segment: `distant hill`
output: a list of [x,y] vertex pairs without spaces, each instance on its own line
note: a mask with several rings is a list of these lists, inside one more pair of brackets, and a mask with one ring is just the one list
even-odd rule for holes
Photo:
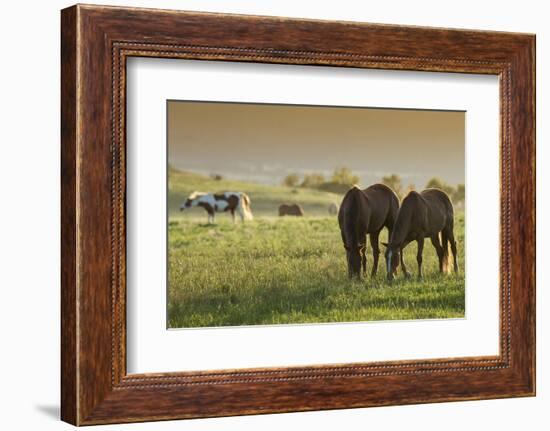
[[[322,216],[328,215],[328,205],[332,203],[340,204],[343,195],[324,191],[302,188],[293,188],[282,186],[273,186],[242,181],[225,179],[218,180],[207,176],[186,171],[180,171],[170,167],[168,183],[168,208],[170,217],[180,216],[179,207],[189,194],[195,191],[209,192],[238,191],[246,193],[251,199],[252,212],[256,216],[277,216],[278,206],[283,203],[299,203],[304,210],[305,215]],[[185,213],[181,213],[182,216],[204,216],[204,210],[199,208]]]

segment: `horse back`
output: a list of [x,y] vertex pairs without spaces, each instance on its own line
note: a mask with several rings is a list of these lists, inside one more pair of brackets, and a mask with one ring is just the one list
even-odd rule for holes
[[445,227],[453,224],[454,216],[454,211],[452,203],[448,195],[441,190],[433,188],[435,189],[426,189],[421,194],[427,204],[428,210],[429,223],[434,227],[437,225],[441,230]]
[[380,229],[384,226],[392,227],[396,220],[399,207],[399,199],[393,190],[384,184],[374,184],[363,191],[367,198],[369,206],[371,210],[370,230],[375,231]]

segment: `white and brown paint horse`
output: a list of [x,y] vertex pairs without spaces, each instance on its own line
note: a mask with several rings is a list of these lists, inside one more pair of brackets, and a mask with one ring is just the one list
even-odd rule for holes
[[205,193],[199,192],[193,192],[180,207],[180,211],[194,207],[202,207],[208,212],[208,223],[214,223],[216,212],[225,212],[229,211],[235,223],[235,212],[240,216],[242,223],[245,220],[252,220],[253,216],[250,207],[250,198],[244,193],[238,192]]

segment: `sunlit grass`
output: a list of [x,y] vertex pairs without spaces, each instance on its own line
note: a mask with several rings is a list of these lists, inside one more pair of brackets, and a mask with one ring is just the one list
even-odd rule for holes
[[[386,282],[383,255],[380,259],[378,275],[375,279],[367,278],[360,281],[350,281],[347,277],[345,258],[336,217],[324,216],[297,218],[284,218],[257,215],[255,221],[243,224],[233,224],[225,214],[218,215],[216,226],[204,224],[205,216],[199,212],[183,218],[173,212],[169,226],[169,291],[168,315],[169,327],[190,327],[358,321],[464,317],[465,305],[464,289],[463,214],[457,214],[455,230],[459,248],[460,274],[440,275],[437,270],[437,256],[429,241],[424,248],[424,280],[419,280],[415,277],[405,280],[401,274],[391,285]],[[416,246],[414,242],[407,248],[405,257],[409,270],[416,274]],[[372,256],[368,254],[368,270],[372,266]],[[387,234],[385,230],[381,238],[384,242]]]

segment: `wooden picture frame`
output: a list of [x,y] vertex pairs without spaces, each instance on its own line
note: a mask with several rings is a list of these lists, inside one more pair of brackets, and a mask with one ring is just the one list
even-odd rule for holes
[[[111,7],[78,5],[62,10],[61,42],[62,200],[62,231],[61,420],[78,425],[376,406],[535,395],[535,35],[525,34],[415,27]],[[500,355],[492,357],[470,357],[277,368],[147,374],[126,374],[125,271],[125,64],[130,56],[334,66],[361,68],[491,74],[500,76],[501,164]]]

